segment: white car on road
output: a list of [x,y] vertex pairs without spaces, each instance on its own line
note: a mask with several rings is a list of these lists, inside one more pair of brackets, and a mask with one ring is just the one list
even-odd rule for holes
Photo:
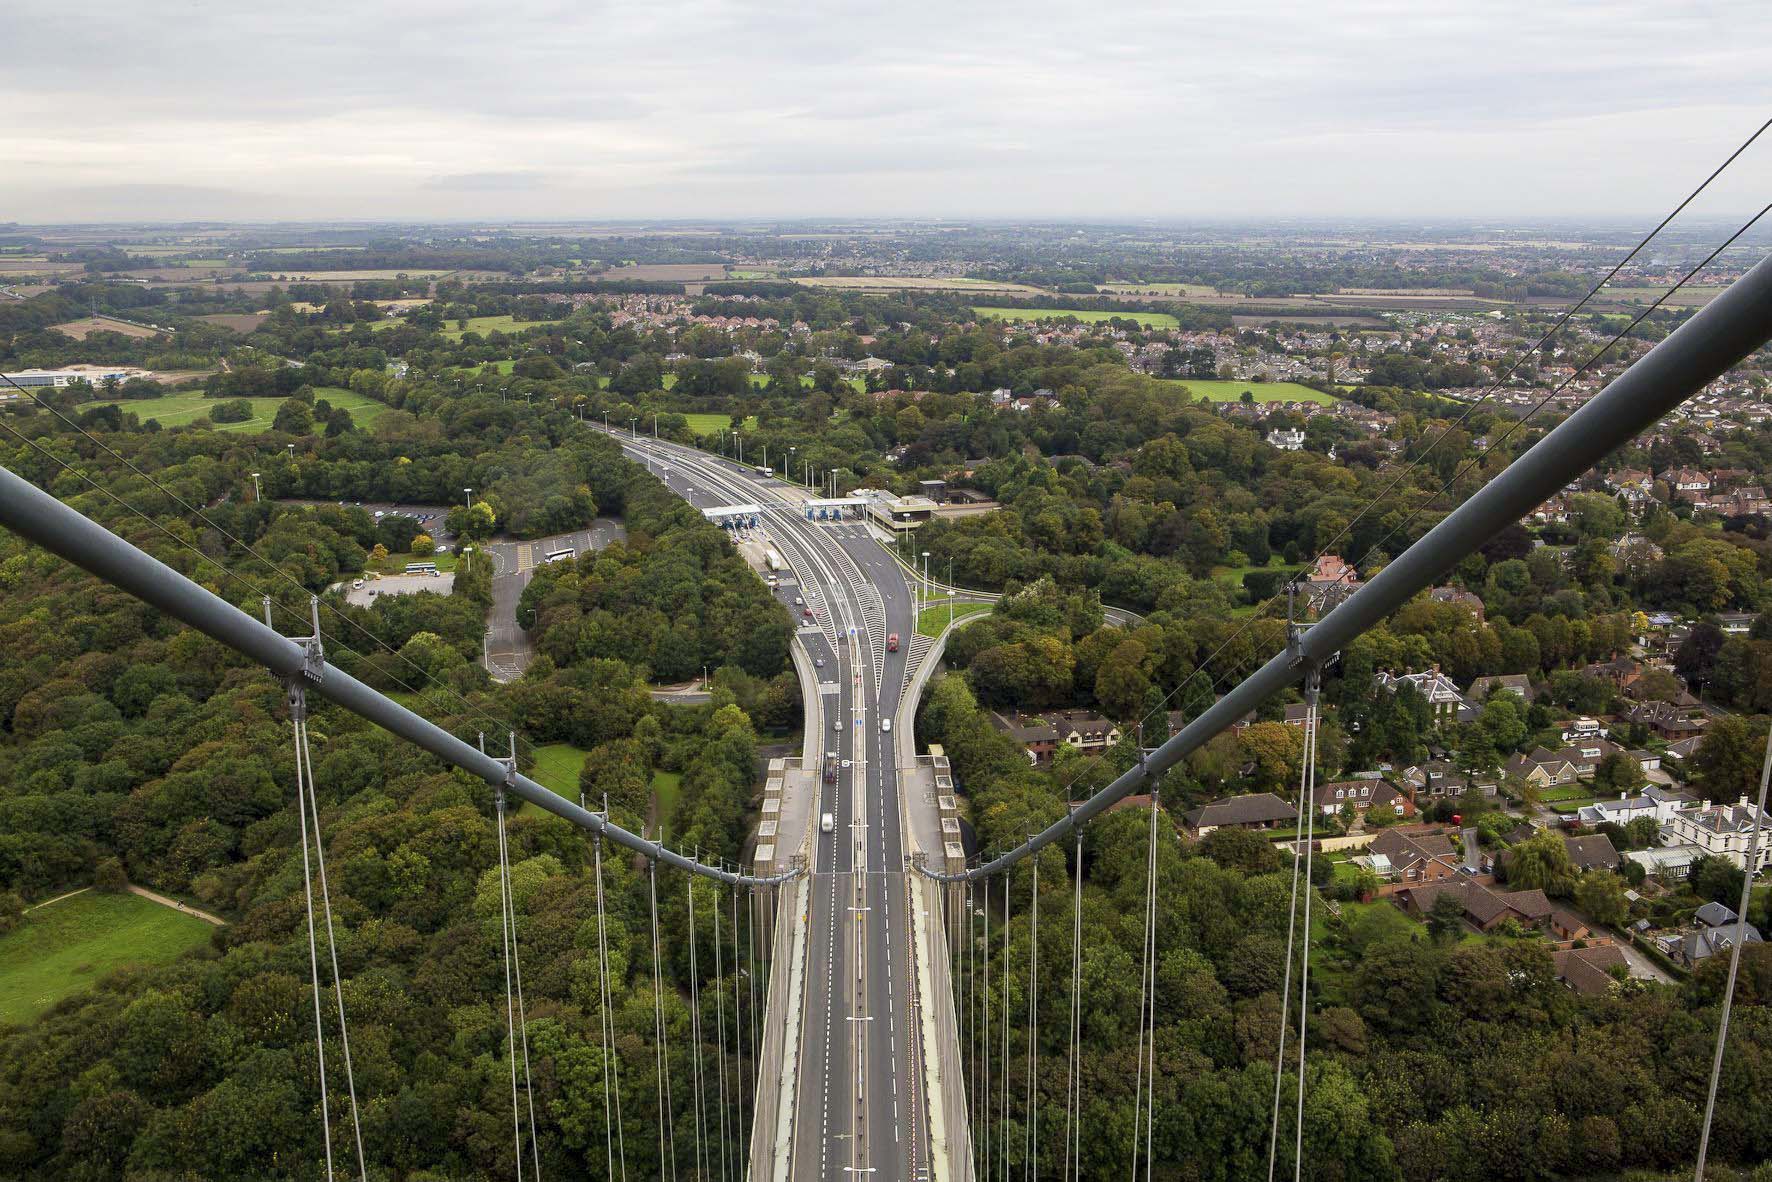
[[892,731],[892,720],[888,717],[881,718],[881,730],[883,733]]

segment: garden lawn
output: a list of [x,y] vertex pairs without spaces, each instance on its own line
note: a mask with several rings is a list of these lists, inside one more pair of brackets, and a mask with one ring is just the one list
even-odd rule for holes
[[24,914],[20,927],[0,938],[0,1025],[30,1022],[63,998],[91,986],[113,971],[129,965],[152,965],[170,962],[187,951],[207,944],[215,928],[207,922],[131,894],[112,895],[89,891]]
[[1074,309],[1023,308],[992,306],[972,306],[971,311],[980,318],[1022,321],[1053,320],[1071,318],[1087,323],[1100,323],[1112,320],[1128,320],[1149,328],[1176,328],[1180,324],[1173,314],[1136,311],[1109,311]]
[[1331,405],[1340,400],[1332,395],[1292,382],[1261,382],[1230,380],[1182,379],[1155,379],[1163,385],[1176,387],[1185,390],[1192,396],[1216,402],[1240,402],[1242,393],[1249,391],[1257,403],[1289,401]]

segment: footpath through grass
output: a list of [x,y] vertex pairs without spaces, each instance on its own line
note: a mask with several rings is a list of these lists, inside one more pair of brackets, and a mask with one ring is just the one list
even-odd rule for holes
[[89,891],[24,914],[20,927],[0,938],[0,1025],[30,1022],[63,998],[91,986],[114,970],[130,965],[154,965],[169,962],[189,950],[206,944],[215,928],[207,922],[131,894],[112,895]]

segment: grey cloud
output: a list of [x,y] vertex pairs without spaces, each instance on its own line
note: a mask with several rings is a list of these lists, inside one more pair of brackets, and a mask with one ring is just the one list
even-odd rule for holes
[[[657,3],[436,0],[420,9],[394,0],[307,0],[299,5],[211,5],[178,13],[128,0],[12,0],[0,8],[0,38],[17,61],[105,61],[102,84],[86,71],[53,69],[0,76],[0,210],[34,220],[177,205],[183,185],[194,216],[360,217],[917,215],[1096,216],[1640,213],[1703,173],[1764,116],[1763,64],[1772,48],[1772,9],[1714,0],[1672,6],[1656,2],[1317,0],[1126,0],[1082,6],[1066,0],[902,0],[886,9],[847,0],[661,0]],[[1744,161],[1719,199],[1743,203],[1772,182],[1772,147]],[[156,197],[105,190],[124,175],[166,182]]]

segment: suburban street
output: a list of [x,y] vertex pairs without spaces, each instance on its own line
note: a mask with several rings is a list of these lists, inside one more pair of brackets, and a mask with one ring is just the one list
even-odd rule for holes
[[[632,458],[645,460],[667,485],[701,509],[747,504],[761,507],[760,526],[746,532],[784,555],[795,577],[783,580],[777,594],[800,623],[796,638],[824,668],[818,669],[826,750],[840,762],[834,784],[820,780],[809,853],[812,874],[797,1079],[793,1081],[791,1179],[844,1179],[860,1172],[897,1180],[930,1177],[929,1141],[916,1020],[903,805],[900,798],[898,736],[881,725],[898,715],[914,623],[905,575],[859,521],[808,522],[800,505],[810,494],[799,487],[692,449],[614,431]],[[834,831],[822,833],[815,819],[828,812]],[[887,652],[887,636],[900,635],[899,652]]]

